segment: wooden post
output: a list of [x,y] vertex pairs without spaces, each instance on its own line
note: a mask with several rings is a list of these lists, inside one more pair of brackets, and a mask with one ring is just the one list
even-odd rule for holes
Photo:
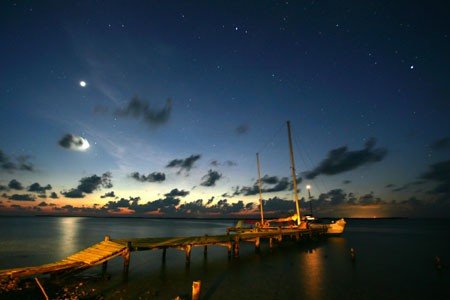
[[163,249],[162,258],[163,264],[166,260],[166,254],[167,248],[165,247]]
[[193,281],[192,288],[192,300],[199,300],[200,298],[201,286],[201,282],[200,280],[198,281]]
[[234,256],[235,258],[239,257],[239,238],[237,235],[234,240]]
[[[107,269],[107,265],[108,261],[106,261],[102,263],[102,274],[104,275],[106,273]],[[104,237],[104,241],[110,241],[110,237],[109,235],[105,235]]]
[[273,247],[273,238],[269,238],[269,248],[272,249]]
[[260,251],[260,238],[258,237],[256,238],[255,239],[255,252],[259,253],[258,252]]
[[127,242],[127,248],[123,256],[124,260],[124,270],[123,270],[125,274],[128,274],[130,261],[131,247],[131,242]]
[[227,246],[228,256],[228,258],[231,258],[232,248],[232,244],[230,241]]
[[187,245],[183,248],[185,249],[186,257],[186,265],[189,265],[190,263],[191,250],[192,246],[191,245]]
[[204,247],[203,255],[204,253],[204,258],[208,257],[207,256],[207,251],[208,253],[207,246],[206,244]]
[[43,295],[46,300],[49,300],[49,298],[45,290],[41,284],[37,277],[34,278]]

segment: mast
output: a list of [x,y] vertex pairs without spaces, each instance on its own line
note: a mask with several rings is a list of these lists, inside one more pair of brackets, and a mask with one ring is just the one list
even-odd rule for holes
[[300,216],[301,218],[300,211],[299,202],[297,190],[297,184],[295,167],[295,163],[294,159],[292,142],[291,133],[290,121],[287,121],[288,135],[289,144],[290,156],[291,168],[293,184],[294,194],[294,199],[296,206],[296,210],[298,218],[297,219],[297,225],[300,225]]
[[261,179],[260,168],[259,153],[256,153],[257,162],[258,174],[258,181],[259,193],[260,199],[259,197],[260,207],[261,225],[262,227],[264,223],[263,200],[262,202],[262,188]]

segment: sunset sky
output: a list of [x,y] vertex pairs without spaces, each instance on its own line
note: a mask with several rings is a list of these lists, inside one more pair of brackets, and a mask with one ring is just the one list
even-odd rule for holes
[[[300,196],[308,199],[305,186],[310,184],[316,213],[321,216],[367,217],[402,216],[450,217],[450,7],[446,1],[215,1],[205,2],[163,1],[1,1],[0,6],[0,75],[0,214],[56,214],[97,215],[120,214],[192,217],[258,214],[256,152],[260,153],[264,197],[268,213],[287,214],[293,207],[286,120],[291,120]],[[302,207],[309,210],[309,203],[303,199]]]

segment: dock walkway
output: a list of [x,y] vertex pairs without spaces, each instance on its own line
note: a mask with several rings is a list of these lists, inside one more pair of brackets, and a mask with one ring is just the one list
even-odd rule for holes
[[184,251],[186,255],[186,264],[190,264],[190,255],[193,247],[204,247],[204,255],[207,256],[207,246],[222,246],[227,248],[229,256],[239,257],[239,246],[240,242],[255,243],[255,249],[259,250],[261,238],[269,241],[269,247],[272,248],[273,244],[273,240],[280,242],[286,237],[297,240],[326,234],[326,228],[307,229],[293,228],[274,228],[270,230],[245,230],[239,229],[234,232],[228,231],[225,235],[181,237],[144,238],[122,239],[117,239],[111,240],[107,235],[103,241],[74,254],[60,261],[39,266],[0,270],[0,278],[8,277],[15,278],[34,276],[42,274],[50,274],[76,271],[86,269],[101,264],[103,265],[103,271],[106,271],[108,261],[118,256],[124,257],[124,271],[128,272],[131,251],[139,251],[163,249],[163,260],[165,260],[166,252],[166,248],[173,248]]

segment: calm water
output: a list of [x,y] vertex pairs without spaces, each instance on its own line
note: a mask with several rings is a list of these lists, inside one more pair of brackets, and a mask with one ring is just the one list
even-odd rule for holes
[[[183,252],[169,248],[165,265],[161,260],[161,251],[132,252],[129,278],[125,282],[121,273],[123,259],[117,258],[109,263],[108,270],[111,275],[111,280],[97,283],[95,287],[110,299],[125,297],[131,299],[144,298],[171,299],[177,295],[188,294],[193,280],[202,280],[203,299],[450,299],[450,220],[401,219],[397,220],[349,220],[345,233],[340,237],[335,237],[313,242],[286,242],[269,252],[267,244],[262,243],[262,252],[255,255],[253,245],[242,245],[239,259],[227,260],[227,250],[222,247],[210,247],[207,258],[203,259],[203,248],[193,248],[190,269],[185,269]],[[0,269],[12,267],[35,265],[58,260],[102,240],[106,234],[113,238],[136,237],[177,236],[224,234],[226,227],[232,224],[227,221],[206,221],[63,217],[2,217],[0,221]],[[446,267],[440,271],[435,268],[434,258],[438,254]],[[352,246],[356,251],[356,261],[352,262],[348,252]],[[100,268],[85,271],[89,274],[99,274]]]

